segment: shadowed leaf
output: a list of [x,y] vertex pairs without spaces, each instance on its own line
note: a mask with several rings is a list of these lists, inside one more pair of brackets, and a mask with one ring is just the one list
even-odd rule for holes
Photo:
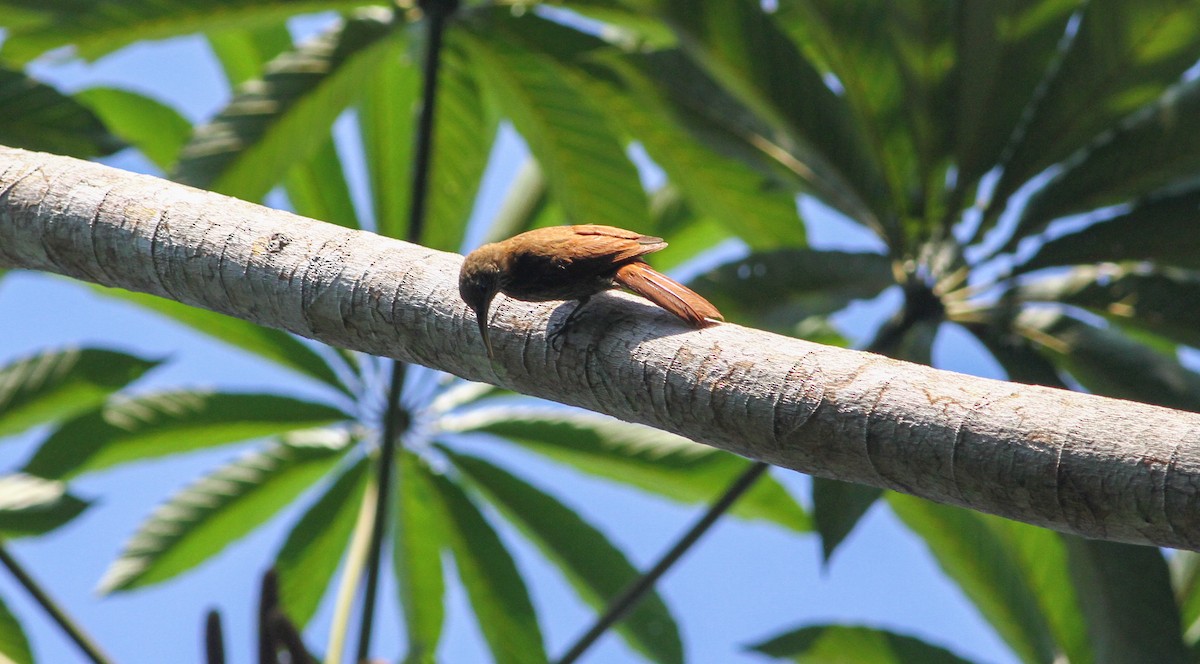
[[121,140],[112,134],[88,106],[21,72],[0,68],[0,144],[23,149],[42,151],[84,158],[110,154],[125,146]]
[[99,584],[100,591],[106,593],[159,583],[191,569],[215,555],[268,520],[330,470],[350,447],[350,437],[334,432],[326,431],[294,436],[249,453],[202,478],[159,507],[140,527],[105,573]]
[[392,65],[398,49],[390,17],[376,18],[364,15],[344,23],[272,61],[261,79],[241,85],[230,104],[208,124],[200,127],[183,152],[173,177],[181,182],[253,201],[261,200],[271,188],[280,183],[295,164],[309,158],[328,142],[328,129],[340,113],[355,101],[374,69]]
[[111,401],[103,407],[65,423],[44,442],[23,470],[28,473],[48,478],[59,479],[125,464],[215,447],[220,445],[329,424],[349,418],[339,410],[325,405],[268,394],[215,393],[192,391],[158,393]]
[[[443,446],[439,447],[471,481],[482,489],[567,577],[581,597],[596,610],[601,610],[639,577],[639,573],[622,553],[598,530],[556,499],[495,465],[476,457],[456,453]],[[678,628],[658,593],[650,592],[615,628],[631,646],[653,661],[665,664],[684,662]]]
[[562,57],[577,57],[602,43],[581,33],[528,14],[516,19],[506,9],[489,12],[487,21],[472,22],[462,41],[478,71],[483,86],[498,103],[500,113],[510,119],[541,165],[551,193],[574,223],[597,223],[632,228],[644,227],[647,216],[646,199],[637,172],[602,111],[565,68],[558,66],[529,42],[536,44],[559,43]]
[[819,664],[829,662],[853,662],[857,664],[968,664],[970,660],[963,659],[945,649],[914,637],[876,628],[838,625],[813,625],[784,633],[767,641],[751,646],[750,649],[777,659],[783,659],[802,664]]
[[94,290],[107,296],[133,303],[179,322],[198,332],[326,384],[345,394],[351,393],[325,359],[308,345],[288,333],[218,313],[202,309],[152,295],[119,289],[96,286]]
[[369,465],[365,457],[341,474],[293,526],[284,544],[277,554],[273,568],[278,576],[280,603],[290,619],[301,627],[311,620],[341,561],[355,524],[369,477]]
[[278,25],[298,14],[309,12],[349,10],[371,4],[388,4],[379,0],[126,0],[116,3],[105,0],[49,0],[35,4],[43,12],[41,19],[17,26],[8,36],[0,53],[5,59],[23,64],[48,51],[70,44],[73,54],[91,60],[134,43],[222,29],[243,29],[252,27]]
[[14,434],[33,426],[65,420],[102,404],[109,396],[157,366],[159,362],[108,350],[68,348],[62,350],[48,351],[16,361],[0,369],[0,436]]
[[1200,411],[1200,375],[1183,366],[1174,355],[1166,354],[1129,336],[1116,328],[1101,328],[1053,311],[1031,310],[1019,316],[1016,322],[1017,329],[1039,344],[1055,363],[1067,369],[1078,382],[1095,394],[1150,403],[1183,410]]
[[163,171],[170,170],[191,134],[192,127],[190,122],[172,107],[149,97],[127,90],[114,88],[94,87],[77,93],[75,97],[100,117],[108,128],[123,140],[138,150]]
[[[448,432],[492,434],[528,448],[553,460],[570,465],[590,474],[632,486],[673,500],[690,503],[707,503],[745,471],[749,461],[674,435],[595,414],[544,408],[495,407],[478,409],[468,414],[445,417],[440,425]],[[779,483],[768,476],[760,479],[732,508],[731,513],[741,518],[766,520],[794,531],[805,531],[811,528],[807,514]]]
[[403,449],[397,464],[396,526],[393,550],[393,563],[397,581],[397,590],[404,617],[407,641],[405,664],[426,664],[434,661],[445,622],[445,584],[442,552],[449,543],[449,533],[430,472],[419,456]]
[[743,259],[727,263],[692,280],[691,286],[711,301],[729,320],[783,333],[791,332],[799,321],[811,316],[828,314],[843,308],[856,299],[873,298],[895,283],[891,261],[881,254],[799,249],[784,249],[753,254]]
[[1180,626],[1180,616],[1172,590],[1169,573],[1162,553],[1158,548],[1064,536],[1070,562],[1071,580],[1081,600],[1080,607],[1088,623],[1088,631],[1098,662],[1133,662],[1140,661],[1183,664],[1194,661],[1183,642]]
[[1063,656],[1070,662],[1092,662],[1093,656],[1086,629],[1073,588],[1063,580],[1070,574],[1066,550],[1057,534],[1052,531],[892,492],[887,494],[887,501],[901,521],[923,539],[944,572],[953,579],[1019,658],[1025,661],[1053,661]]
[[87,502],[68,494],[64,484],[23,474],[0,475],[0,533],[5,538],[13,538],[30,535],[40,535],[51,531],[71,521],[89,506]]
[[441,510],[448,543],[454,554],[455,565],[484,637],[497,664],[534,664],[547,661],[540,628],[523,579],[506,547],[475,505],[459,486],[442,476],[429,474],[429,478]]

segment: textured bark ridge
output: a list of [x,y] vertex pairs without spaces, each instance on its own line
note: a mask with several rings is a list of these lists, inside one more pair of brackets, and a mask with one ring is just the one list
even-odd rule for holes
[[671,431],[735,453],[808,473],[879,486],[1090,537],[1200,550],[1200,415],[1123,401],[961,375],[726,324],[695,331],[643,300],[613,292],[594,297],[558,352],[544,339],[574,304],[526,303],[498,296],[490,322],[497,358],[489,364],[471,313],[456,292],[461,257],[306,219],[157,179],[67,158],[0,148],[0,266],[34,269],[168,297],[336,345],[417,363]]

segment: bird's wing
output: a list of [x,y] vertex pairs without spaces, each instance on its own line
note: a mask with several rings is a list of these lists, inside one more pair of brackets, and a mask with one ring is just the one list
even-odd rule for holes
[[660,238],[646,235],[614,227],[601,225],[576,225],[570,227],[572,233],[569,240],[571,244],[571,254],[581,260],[592,260],[601,259],[615,263],[619,263],[646,254],[658,251],[666,247],[667,243]]

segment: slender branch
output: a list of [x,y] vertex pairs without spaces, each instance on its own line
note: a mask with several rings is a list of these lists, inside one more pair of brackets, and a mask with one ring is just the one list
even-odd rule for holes
[[446,20],[455,12],[459,0],[421,0],[420,5],[428,20],[428,33],[423,65],[423,85],[421,103],[416,131],[416,138],[408,233],[408,241],[416,244],[420,243],[425,222],[428,193],[428,184],[432,169],[433,133],[438,87],[438,75],[440,67],[440,56]]
[[0,561],[51,618],[83,652],[92,663],[99,664],[110,664],[111,660],[89,636],[84,632],[8,552],[7,547],[0,543]]
[[223,632],[219,612],[214,609],[207,613],[205,621],[205,664],[225,664],[226,660]]
[[[380,449],[377,483],[378,487],[377,502],[372,532],[356,661],[365,661],[369,655],[382,559],[383,541],[387,528],[390,487],[398,438],[408,425],[407,416],[400,402],[408,364],[394,360],[383,424],[383,438]],[[406,239],[415,244],[421,240],[425,223],[429,181],[431,173],[433,133],[436,105],[442,41],[446,20],[457,8],[458,0],[421,0],[420,5],[427,18],[428,35],[424,60],[422,100],[416,131],[410,213]]]
[[277,606],[279,601],[278,578],[276,572],[272,569],[263,574],[260,584],[260,593],[257,617],[258,651],[258,664],[278,664],[278,649],[270,627],[270,615]]
[[634,582],[612,601],[607,609],[584,635],[558,660],[557,664],[572,664],[605,632],[641,601],[657,582],[715,523],[764,473],[770,466],[764,462],[755,462],[734,481],[706,512],[667,552],[653,567]]
[[368,354],[418,363],[469,379],[646,424],[732,453],[810,474],[880,487],[1091,538],[1200,550],[1200,520],[1195,519],[1200,471],[1200,414],[1092,395],[980,378],[727,324],[686,332],[672,316],[618,291],[594,299],[593,324],[572,331],[573,343],[557,353],[545,349],[546,321],[560,304],[505,300],[493,331],[505,351],[489,362],[456,284],[463,257],[316,221],[95,163],[0,147],[0,266],[40,270],[166,297]]
[[400,393],[403,385],[407,364],[402,362],[393,362],[381,444],[378,461],[378,466],[376,502],[372,527],[362,608],[358,646],[356,653],[356,662],[367,661],[372,635],[379,577],[382,565],[382,544],[386,530],[388,513],[387,506],[397,439],[399,435],[400,409]]

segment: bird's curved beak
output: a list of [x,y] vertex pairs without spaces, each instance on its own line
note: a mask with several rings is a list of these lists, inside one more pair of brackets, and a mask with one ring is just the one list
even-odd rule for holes
[[484,301],[481,306],[476,312],[477,321],[482,339],[489,359],[494,359],[493,349],[490,340],[488,326],[488,317],[490,306],[490,298]]

